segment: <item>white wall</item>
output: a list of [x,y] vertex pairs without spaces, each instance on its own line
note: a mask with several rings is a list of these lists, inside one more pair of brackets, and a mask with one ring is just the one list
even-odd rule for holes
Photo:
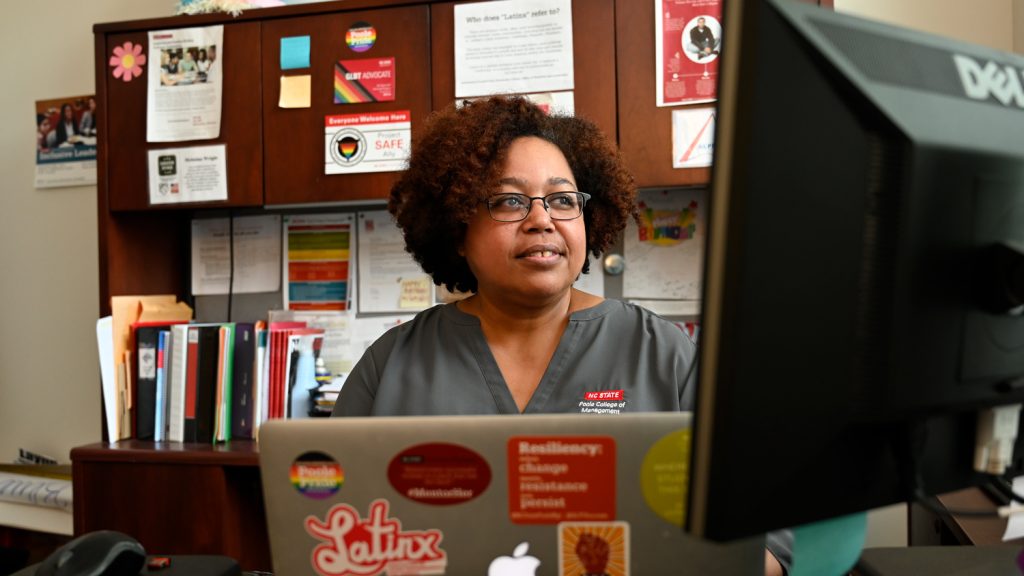
[[1018,53],[1024,54],[1024,0],[1013,0],[1012,9],[1013,33],[1014,37],[1013,42],[1013,50]]
[[[1013,9],[1024,10],[1024,0],[833,0],[836,11],[864,17],[978,44],[1006,51],[1014,51],[1014,25]],[[1024,36],[1020,20],[1024,15],[1020,15],[1016,24],[1018,51]]]
[[[919,30],[1006,51],[1024,52],[1024,0],[900,0],[834,0],[835,10],[896,25]],[[866,547],[889,546],[903,546],[907,544],[907,505],[900,504],[873,511],[868,516]]]
[[11,462],[20,446],[68,461],[70,447],[101,440],[99,381],[94,324],[98,314],[98,260],[95,187],[33,189],[34,165],[35,101],[94,93],[93,23],[172,15],[176,4],[173,0],[34,0],[27,2],[4,2],[0,27],[0,66],[5,80],[0,96],[0,251],[0,429],[0,462]]

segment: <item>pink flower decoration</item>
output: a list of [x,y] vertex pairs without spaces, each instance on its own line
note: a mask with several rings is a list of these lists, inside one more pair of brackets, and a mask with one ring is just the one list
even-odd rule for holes
[[109,61],[109,66],[114,67],[113,76],[127,82],[131,81],[133,77],[140,77],[142,73],[142,67],[146,62],[146,55],[142,53],[142,46],[129,41],[120,46],[116,46]]

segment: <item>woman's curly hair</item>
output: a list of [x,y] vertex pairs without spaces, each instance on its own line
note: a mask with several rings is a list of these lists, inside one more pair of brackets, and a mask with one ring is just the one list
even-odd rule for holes
[[[464,240],[468,222],[485,198],[497,189],[510,143],[520,137],[535,136],[554,143],[565,156],[580,190],[592,195],[584,210],[587,250],[597,256],[613,243],[629,217],[637,218],[635,202],[636,187],[614,148],[595,125],[581,118],[546,114],[526,98],[497,96],[456,107],[451,106],[430,116],[414,145],[407,169],[391,190],[388,207],[404,234],[406,249],[438,285],[462,292],[476,292],[477,281],[459,250]],[[584,262],[583,272],[588,272],[589,262]]]

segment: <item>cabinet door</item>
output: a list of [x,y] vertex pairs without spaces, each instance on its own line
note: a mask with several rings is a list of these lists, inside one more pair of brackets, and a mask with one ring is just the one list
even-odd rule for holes
[[[707,184],[710,180],[711,168],[695,168],[675,169],[672,165],[671,115],[673,110],[686,108],[682,106],[657,107],[656,102],[655,35],[655,3],[649,0],[616,0],[616,64],[618,83],[619,144],[622,152],[640,187]],[[834,0],[799,0],[831,9]],[[714,106],[713,102],[695,106]]]
[[[105,61],[98,61],[96,65],[105,69],[106,100],[104,109],[108,116],[106,126],[109,133],[98,135],[107,144],[99,169],[104,171],[106,186],[111,211],[150,209],[148,178],[148,151],[154,149],[226,144],[228,200],[195,204],[189,206],[216,207],[253,206],[262,204],[262,153],[260,103],[259,22],[225,24],[222,53],[224,79],[220,136],[214,139],[177,142],[146,143],[148,74],[159,73],[159,62],[146,61],[142,76],[129,82],[113,78]],[[114,49],[128,41],[144,46],[148,57],[148,35],[146,31],[110,33],[105,37],[107,58]]]
[[[265,192],[267,205],[380,199],[386,197],[399,172],[381,172],[326,174],[325,118],[329,116],[407,111],[411,113],[412,137],[415,141],[418,125],[430,111],[429,12],[426,6],[403,7],[341,12],[268,21],[263,24],[263,105],[265,140]],[[334,91],[335,65],[340,61],[394,58],[394,101],[335,104]],[[310,108],[280,108],[281,76],[307,75],[311,77]],[[281,38],[302,36],[310,37],[310,68],[281,70]],[[349,47],[345,37],[351,28],[375,35],[373,45],[361,52]]]
[[675,169],[672,165],[671,113],[683,106],[656,107],[655,34],[655,3],[651,1],[617,0],[616,21],[617,66],[619,98],[618,109],[620,126],[619,141],[621,151],[636,180],[638,187],[649,187],[675,185],[704,184],[710,182],[710,168]]
[[[615,34],[614,0],[575,0],[572,4],[574,75],[574,103],[576,115],[593,121],[614,142],[616,138]],[[453,103],[455,98],[454,41],[454,2],[432,4],[431,23],[432,92],[435,109],[441,109]]]

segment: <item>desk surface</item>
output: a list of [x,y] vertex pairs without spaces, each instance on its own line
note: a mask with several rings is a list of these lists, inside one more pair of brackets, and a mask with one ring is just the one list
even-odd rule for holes
[[[944,518],[946,525],[962,543],[980,546],[999,545],[1004,544],[1002,538],[1007,526],[1007,519],[1001,518],[982,518],[958,516]],[[995,510],[997,506],[980,488],[972,487],[938,496],[939,502],[948,509],[989,510]],[[1005,543],[1020,546],[1024,545],[1024,538],[1018,538]]]
[[910,574],[926,574],[930,576],[1012,576],[1021,574],[1017,559],[1022,553],[1021,545],[1013,546],[930,546],[891,548],[877,548],[864,550],[852,574],[856,576],[902,576]]

